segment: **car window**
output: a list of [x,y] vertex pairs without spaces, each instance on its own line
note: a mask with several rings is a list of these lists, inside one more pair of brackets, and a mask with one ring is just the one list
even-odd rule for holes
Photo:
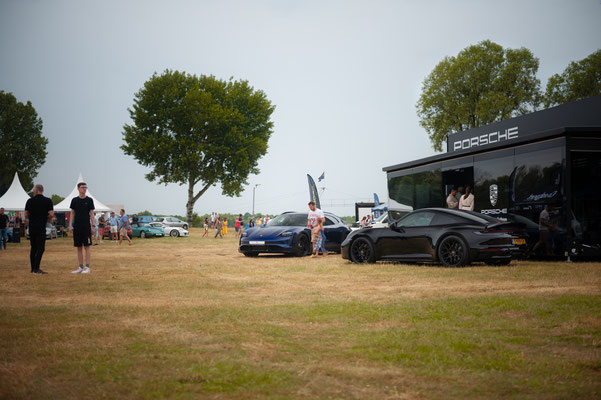
[[328,217],[325,217],[325,223],[324,225],[326,226],[333,225],[336,223],[333,220]]
[[435,215],[430,224],[431,225],[447,225],[461,223],[465,223],[466,221],[460,217],[446,213],[442,212],[437,212],[439,213],[435,213]]
[[434,212],[426,211],[422,212],[418,212],[412,213],[408,215],[404,218],[398,222],[398,226],[403,227],[416,227],[429,226],[435,214]]

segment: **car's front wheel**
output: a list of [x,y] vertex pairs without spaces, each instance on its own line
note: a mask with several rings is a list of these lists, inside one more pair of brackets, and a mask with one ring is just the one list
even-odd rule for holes
[[173,237],[178,237],[179,235],[179,231],[175,230],[173,230],[170,232],[170,236]]
[[302,257],[310,252],[310,243],[308,237],[304,234],[298,234],[295,240],[294,244],[293,255],[298,257]]
[[368,239],[364,238],[358,238],[351,243],[350,252],[350,257],[352,262],[357,263],[374,263],[376,260],[375,254],[375,250],[373,245]]
[[456,236],[446,236],[441,242],[438,247],[438,259],[445,267],[462,267],[469,263],[468,249],[464,241],[460,238]]

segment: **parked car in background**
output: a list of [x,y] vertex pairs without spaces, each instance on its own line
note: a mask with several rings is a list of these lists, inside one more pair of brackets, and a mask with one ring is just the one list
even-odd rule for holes
[[185,221],[180,220],[179,218],[173,217],[156,217],[154,221],[155,222],[160,222],[168,226],[175,227],[182,227],[182,228],[187,230],[188,228],[188,223]]
[[132,223],[131,226],[132,236],[135,237],[145,238],[146,237],[163,237],[164,235],[163,230],[156,227],[152,227],[149,223],[139,222],[137,223]]
[[[308,213],[286,212],[271,219],[267,224],[245,230],[242,234],[239,243],[239,251],[246,256],[252,257],[262,253],[273,253],[290,254],[296,256],[303,256],[309,254],[311,247],[311,231],[307,226]],[[339,252],[341,244],[350,232],[350,228],[337,215],[325,212],[324,232],[326,237],[325,250]]]
[[386,228],[361,229],[351,233],[342,244],[342,257],[357,263],[372,263],[379,260],[386,260],[416,262],[437,262],[449,267],[461,267],[476,261],[484,262],[491,265],[508,265],[513,258],[520,258],[527,253],[527,236],[525,232],[526,224],[519,222],[503,221],[481,214],[468,211],[438,208],[429,208],[413,211]]
[[148,224],[152,227],[161,229],[163,232],[164,236],[179,237],[184,237],[189,236],[189,231],[185,229],[180,227],[176,227],[168,226],[166,225],[161,222],[152,222]]
[[[58,237],[57,228],[53,225],[51,223],[47,223],[46,226],[46,238],[49,239],[53,239]],[[29,227],[26,227],[26,236],[28,240],[29,238]],[[11,238],[12,236],[12,231],[11,233]]]

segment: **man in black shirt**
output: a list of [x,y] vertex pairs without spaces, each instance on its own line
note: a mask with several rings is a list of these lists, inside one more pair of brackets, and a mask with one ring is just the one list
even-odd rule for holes
[[42,256],[45,250],[46,232],[46,224],[52,218],[54,214],[52,201],[43,195],[44,187],[39,184],[34,186],[34,197],[27,200],[25,207],[25,217],[29,225],[30,247],[31,245],[30,254],[31,273],[36,274],[46,274],[40,268]]
[[6,242],[8,241],[7,232],[8,228],[9,220],[8,216],[4,213],[4,208],[0,208],[0,250],[3,250],[2,249],[6,250]]
[[[91,252],[90,247],[92,243],[91,235],[95,217],[94,212],[95,206],[92,198],[86,196],[87,188],[87,183],[81,182],[77,184],[79,196],[72,199],[70,207],[71,212],[69,228],[73,235],[74,245],[77,249],[79,267],[71,273],[78,274],[82,273],[86,274],[90,273],[90,265]],[[85,248],[86,262],[85,269],[83,265],[83,251],[82,247]]]

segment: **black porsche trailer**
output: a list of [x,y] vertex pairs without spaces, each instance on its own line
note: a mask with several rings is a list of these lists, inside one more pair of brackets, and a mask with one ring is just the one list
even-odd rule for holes
[[512,218],[527,222],[534,236],[538,234],[539,215],[548,204],[552,228],[542,247],[543,255],[573,258],[601,258],[601,99],[600,95],[469,130],[447,135],[447,152],[429,157],[383,168],[388,178],[389,205],[399,203],[411,206],[415,209],[446,206],[446,197],[452,187],[472,186],[475,198],[474,211],[502,218]]

